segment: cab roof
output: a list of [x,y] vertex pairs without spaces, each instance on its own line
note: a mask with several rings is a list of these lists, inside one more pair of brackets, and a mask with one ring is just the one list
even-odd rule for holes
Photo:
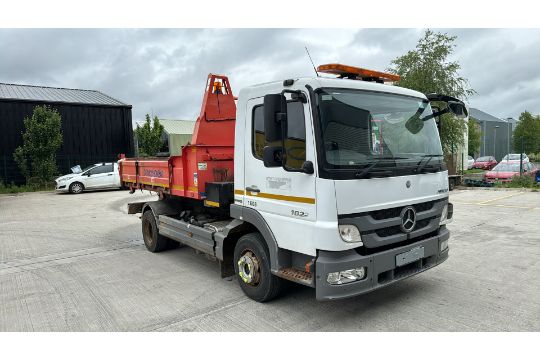
[[[341,88],[374,91],[402,95],[425,99],[427,98],[423,93],[413,90],[393,85],[382,84],[374,82],[331,77],[321,77],[305,77],[294,79],[294,84],[289,88],[294,89],[305,88],[305,85],[309,85],[315,89],[320,88]],[[248,86],[240,91],[240,95],[246,94],[250,98],[263,96],[266,94],[279,92],[282,88],[288,88],[283,86],[283,80]]]

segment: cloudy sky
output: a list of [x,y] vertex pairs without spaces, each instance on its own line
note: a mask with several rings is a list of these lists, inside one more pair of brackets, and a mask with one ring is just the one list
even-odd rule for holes
[[[133,106],[133,121],[141,121],[146,113],[153,113],[163,118],[184,119],[195,119],[198,114],[207,73],[212,72],[228,75],[235,93],[246,85],[294,77],[314,75],[303,46],[307,45],[316,64],[337,62],[381,70],[386,69],[394,58],[415,47],[424,29],[345,29],[341,30],[317,29],[128,29],[50,29],[44,30],[0,29],[0,82],[99,90]],[[461,62],[461,75],[469,79],[470,86],[479,93],[469,99],[470,105],[498,117],[517,117],[524,110],[540,114],[540,30],[480,29],[445,29],[439,30],[457,36],[455,52],[452,59]]]

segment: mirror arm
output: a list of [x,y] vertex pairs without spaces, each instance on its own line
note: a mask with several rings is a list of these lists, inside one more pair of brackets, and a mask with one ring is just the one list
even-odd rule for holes
[[450,110],[449,108],[445,108],[445,109],[439,111],[435,113],[428,115],[420,120],[425,121],[426,121],[436,117],[438,117],[449,112],[450,112]]

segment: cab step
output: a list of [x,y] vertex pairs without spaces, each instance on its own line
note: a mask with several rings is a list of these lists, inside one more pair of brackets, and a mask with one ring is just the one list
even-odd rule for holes
[[289,268],[283,268],[278,271],[277,276],[295,282],[305,285],[313,287],[314,285],[313,278],[313,274],[291,267]]

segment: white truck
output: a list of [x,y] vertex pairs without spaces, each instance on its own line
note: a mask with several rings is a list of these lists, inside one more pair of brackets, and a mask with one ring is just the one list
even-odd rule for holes
[[[314,288],[318,300],[341,299],[369,292],[434,267],[447,259],[449,235],[446,225],[452,218],[452,206],[449,202],[448,175],[443,160],[441,145],[434,117],[449,111],[463,118],[467,111],[461,100],[439,95],[427,95],[381,82],[397,80],[395,75],[337,64],[321,65],[317,70],[337,76],[290,79],[247,87],[240,91],[230,133],[222,128],[211,136],[211,132],[227,121],[223,108],[234,102],[227,78],[211,74],[191,145],[183,149],[182,155],[165,160],[153,159],[123,159],[119,161],[122,183],[133,190],[141,188],[160,192],[160,201],[129,204],[129,213],[142,213],[143,236],[148,250],[155,252],[184,244],[215,257],[220,263],[223,277],[236,276],[245,295],[259,302],[269,301],[279,294],[283,281],[288,280]],[[432,113],[430,99],[438,102],[438,112]],[[221,110],[214,109],[217,102]]]

